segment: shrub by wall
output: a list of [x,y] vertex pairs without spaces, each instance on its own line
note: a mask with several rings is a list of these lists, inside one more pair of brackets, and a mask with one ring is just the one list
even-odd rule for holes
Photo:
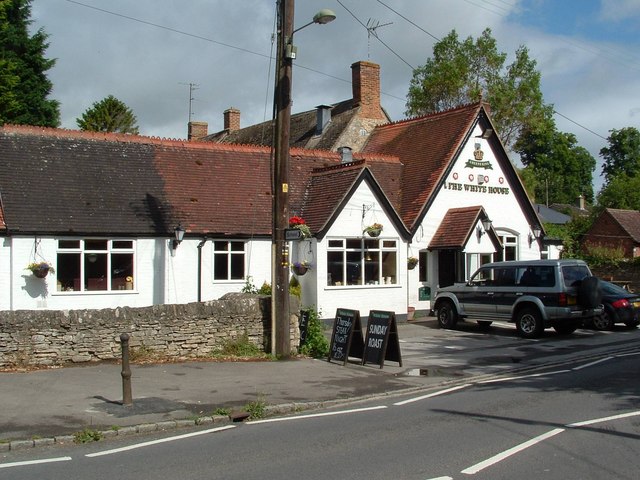
[[[142,350],[147,353],[178,359],[203,357],[226,342],[246,334],[250,342],[270,352],[271,320],[271,297],[240,293],[232,293],[214,301],[175,305],[159,305],[141,308],[124,307],[113,309],[54,311],[49,310],[0,312],[0,367],[21,366],[46,366],[120,359],[121,354],[120,334],[129,333],[131,351]],[[299,303],[296,297],[291,297],[291,347],[294,351],[299,342],[298,317]]]

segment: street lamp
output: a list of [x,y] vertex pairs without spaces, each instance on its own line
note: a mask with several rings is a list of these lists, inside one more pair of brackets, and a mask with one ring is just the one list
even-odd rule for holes
[[278,0],[278,24],[277,63],[274,102],[276,113],[274,139],[272,226],[272,353],[283,358],[290,355],[289,270],[288,244],[285,238],[285,231],[288,227],[289,209],[289,172],[290,158],[289,151],[291,106],[292,62],[296,55],[296,49],[292,42],[294,33],[314,23],[325,24],[335,19],[335,14],[329,9],[320,10],[309,23],[295,30],[293,29],[294,9],[294,0]]

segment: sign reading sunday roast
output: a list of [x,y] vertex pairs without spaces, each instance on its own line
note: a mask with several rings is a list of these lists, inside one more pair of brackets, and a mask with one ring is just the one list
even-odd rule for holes
[[366,332],[365,347],[362,364],[371,363],[378,364],[382,369],[386,360],[398,362],[400,367],[402,367],[401,353],[400,351],[398,331],[394,312],[370,310]]
[[334,360],[343,362],[344,366],[347,362],[349,357],[363,358],[364,346],[363,336],[359,311],[341,308],[337,308],[330,345],[328,361]]

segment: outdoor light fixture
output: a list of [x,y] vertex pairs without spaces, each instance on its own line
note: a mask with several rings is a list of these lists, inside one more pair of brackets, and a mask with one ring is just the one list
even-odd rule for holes
[[529,247],[531,247],[531,246],[535,240],[539,239],[541,234],[541,231],[540,227],[536,226],[531,226],[531,231],[528,235],[528,239]]
[[488,218],[486,218],[481,221],[482,225],[482,227],[479,225],[477,226],[476,231],[478,242],[480,242],[482,236],[489,231],[489,230],[492,226],[492,221]]
[[286,39],[285,58],[292,60],[296,58],[297,54],[297,47],[293,46],[292,39],[294,34],[310,25],[314,24],[318,24],[322,25],[327,24],[335,20],[336,16],[332,10],[328,9],[320,9],[314,16],[312,21],[292,31],[291,35]]
[[172,243],[172,246],[173,250],[176,250],[178,246],[182,241],[184,237],[185,231],[185,229],[180,225],[182,224],[178,224],[178,225],[174,230],[174,237],[175,237]]

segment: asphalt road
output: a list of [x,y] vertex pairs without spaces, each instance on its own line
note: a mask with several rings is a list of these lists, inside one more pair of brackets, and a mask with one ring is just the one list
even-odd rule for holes
[[157,435],[74,447],[54,447],[25,452],[16,452],[0,464],[0,477],[6,480],[41,478],[53,480],[77,478],[139,480],[164,478],[245,480],[282,478],[327,479],[393,479],[412,480],[477,478],[482,479],[636,479],[640,462],[637,452],[640,428],[640,352],[628,352],[587,361],[579,360],[544,371],[488,380],[470,381],[436,391],[368,401],[342,409],[338,408],[215,428],[180,432],[171,437]]

